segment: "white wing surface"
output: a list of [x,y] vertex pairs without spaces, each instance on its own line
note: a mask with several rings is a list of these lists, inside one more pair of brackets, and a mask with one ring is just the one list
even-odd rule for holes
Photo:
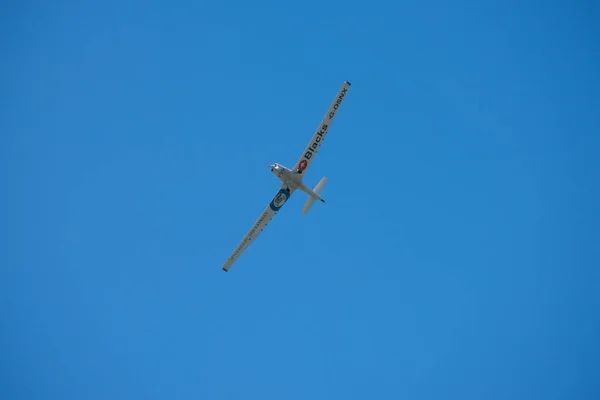
[[262,231],[273,218],[289,198],[291,196],[291,192],[285,184],[284,184],[267,207],[241,242],[222,267],[223,270],[227,272],[230,268]]
[[318,129],[312,138],[301,157],[293,169],[293,174],[304,174],[309,167],[314,157],[318,151],[327,134],[328,130],[332,124],[335,117],[351,85],[350,82],[345,81],[343,85],[322,121]]

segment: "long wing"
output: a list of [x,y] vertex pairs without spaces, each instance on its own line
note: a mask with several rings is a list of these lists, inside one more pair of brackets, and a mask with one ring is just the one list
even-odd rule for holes
[[293,174],[304,174],[309,167],[314,157],[318,151],[327,134],[328,130],[332,124],[335,117],[351,85],[350,82],[345,81],[343,85],[322,121],[317,131],[313,136],[302,156],[298,161],[293,170]]
[[293,191],[290,191],[284,183],[279,191],[258,219],[239,245],[227,260],[222,268],[226,273],[233,264],[243,253],[247,248],[256,238],[273,218],[289,198]]

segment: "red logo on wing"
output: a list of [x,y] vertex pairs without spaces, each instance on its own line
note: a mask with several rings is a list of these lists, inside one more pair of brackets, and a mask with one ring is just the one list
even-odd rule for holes
[[303,171],[307,166],[307,160],[302,160],[299,165],[298,169],[301,171]]

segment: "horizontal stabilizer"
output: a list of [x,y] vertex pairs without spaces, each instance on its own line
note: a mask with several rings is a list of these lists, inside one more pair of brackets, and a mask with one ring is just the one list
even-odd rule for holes
[[[302,211],[303,214],[306,214],[315,202],[316,198],[312,196],[309,196],[306,202]],[[317,184],[313,190],[317,195],[321,195],[320,194],[323,189],[323,188],[327,182],[327,177],[323,177],[319,183]]]

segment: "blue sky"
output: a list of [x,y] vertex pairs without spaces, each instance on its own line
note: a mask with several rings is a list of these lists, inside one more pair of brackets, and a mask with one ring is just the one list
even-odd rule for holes
[[[428,399],[600,399],[599,166],[599,6],[592,1],[432,1],[308,2],[146,2],[140,1],[10,2],[0,18],[0,115],[2,187],[0,297],[0,396],[4,399],[354,399],[377,398]],[[275,161],[293,167],[344,80],[353,85],[305,181],[314,186],[324,174],[330,179],[322,194],[328,204],[316,204],[306,216],[300,212],[307,196],[297,192],[228,274],[220,267],[280,187],[267,166]]]

